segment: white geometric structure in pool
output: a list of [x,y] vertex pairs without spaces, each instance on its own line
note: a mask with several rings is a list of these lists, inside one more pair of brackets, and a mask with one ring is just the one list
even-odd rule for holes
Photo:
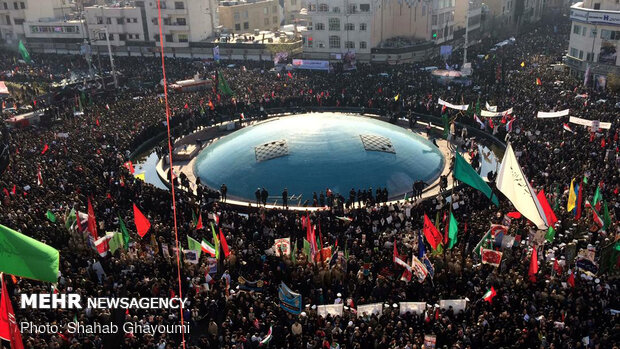
[[285,139],[283,139],[262,144],[254,148],[255,150],[256,162],[261,162],[284,156],[289,155],[288,149],[288,145]]
[[382,152],[391,153],[395,154],[396,153],[393,145],[390,139],[386,137],[375,135],[360,135],[363,145],[366,151],[375,151]]

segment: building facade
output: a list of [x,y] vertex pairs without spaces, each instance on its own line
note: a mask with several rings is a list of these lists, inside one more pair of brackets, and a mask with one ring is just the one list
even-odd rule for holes
[[[60,21],[67,19],[71,12],[71,6],[68,1],[60,0],[47,0],[43,1],[31,0],[22,0],[14,1],[4,0],[0,2],[0,38],[9,43],[25,39],[27,32],[24,25],[27,22],[36,22],[43,21],[47,22]],[[54,30],[54,33],[58,34],[60,33]]]
[[453,39],[455,0],[428,0],[424,1],[410,0],[395,1],[389,0],[310,0],[307,9],[307,30],[304,34],[304,56],[313,59],[329,59],[354,50],[357,58],[364,61],[373,59],[373,50],[381,49],[396,50],[410,50],[414,46],[424,42],[440,44]]
[[268,31],[277,30],[280,26],[282,19],[282,11],[278,0],[238,0],[236,1],[226,1],[220,2],[219,9],[218,8],[220,25],[228,31],[237,34],[250,33],[256,30]]
[[[136,1],[130,5],[106,6],[94,6],[85,8],[85,16],[89,37],[93,45],[106,45],[105,31],[109,32],[109,38],[111,46],[130,46],[151,45],[160,46],[159,15],[156,2],[142,1]],[[190,42],[198,42],[203,41],[213,36],[218,25],[215,0],[178,0],[174,1],[161,1],[162,33],[164,41],[168,47],[188,47]]]
[[301,10],[304,6],[305,1],[299,0],[281,0],[282,5],[283,9],[283,16],[284,24],[297,24],[297,20],[299,19]]
[[588,68],[593,78],[589,81],[595,81],[598,77],[620,76],[620,60],[618,56],[618,42],[620,38],[620,3],[615,0],[585,0],[571,6],[570,15],[572,23],[568,52],[565,61],[575,76],[583,77]]

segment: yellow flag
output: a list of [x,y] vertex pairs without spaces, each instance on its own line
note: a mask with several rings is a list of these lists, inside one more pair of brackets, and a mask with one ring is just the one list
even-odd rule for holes
[[135,178],[139,179],[143,181],[145,181],[145,173],[140,173],[142,174],[137,174],[136,173]]
[[576,204],[576,196],[574,188],[574,179],[572,179],[569,191],[569,194],[567,206],[567,211],[570,212],[575,208]]
[[488,53],[485,57],[485,60],[488,60],[489,56]]
[[521,67],[525,67],[525,63],[524,61],[521,63]]
[[396,101],[398,101],[400,94],[399,94],[395,96],[394,99]]

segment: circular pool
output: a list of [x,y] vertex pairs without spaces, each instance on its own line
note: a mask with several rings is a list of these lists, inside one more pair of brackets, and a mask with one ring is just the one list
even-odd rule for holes
[[406,129],[368,117],[354,116],[338,113],[313,113],[274,118],[244,128],[223,137],[201,151],[194,165],[194,173],[204,184],[218,189],[224,182],[227,186],[229,196],[254,202],[256,189],[264,187],[272,197],[280,197],[284,188],[288,188],[289,195],[301,196],[301,202],[308,200],[312,203],[313,192],[319,193],[327,188],[348,198],[350,189],[366,189],[388,188],[389,198],[402,198],[405,192],[410,191],[414,180],[422,180],[430,184],[442,173],[445,163],[444,157],[439,149],[426,139]]

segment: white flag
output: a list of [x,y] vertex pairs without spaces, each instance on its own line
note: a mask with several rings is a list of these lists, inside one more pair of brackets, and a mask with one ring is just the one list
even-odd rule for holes
[[510,142],[506,149],[498,174],[496,186],[512,203],[517,210],[524,216],[531,221],[540,229],[547,229],[548,227],[546,216],[534,192],[519,165]]

